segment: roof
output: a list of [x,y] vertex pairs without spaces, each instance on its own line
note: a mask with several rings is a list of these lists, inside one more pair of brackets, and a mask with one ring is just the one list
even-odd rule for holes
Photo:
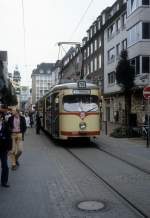
[[51,72],[55,65],[55,63],[40,63],[42,64],[36,66],[38,67],[32,71],[32,75],[39,74],[40,74],[40,70],[44,71],[43,72],[43,74],[48,74],[46,73],[50,70]]
[[[56,85],[53,87],[52,88],[50,91],[50,92],[58,90],[67,89],[75,89],[76,88],[77,90],[78,86],[77,83],[63,83],[65,84],[60,84]],[[86,89],[89,88],[98,89],[97,85],[92,83],[86,83]]]

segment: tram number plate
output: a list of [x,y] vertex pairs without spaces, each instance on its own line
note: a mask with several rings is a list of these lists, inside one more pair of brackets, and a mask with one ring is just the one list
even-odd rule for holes
[[83,89],[82,90],[76,89],[78,90],[73,90],[73,94],[80,94],[78,95],[87,94],[91,94],[91,90]]

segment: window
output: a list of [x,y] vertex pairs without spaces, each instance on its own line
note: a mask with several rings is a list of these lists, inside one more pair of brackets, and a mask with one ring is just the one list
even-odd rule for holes
[[129,46],[132,45],[140,40],[140,23],[139,23],[135,25],[130,29],[129,28],[128,35],[128,42]]
[[89,46],[87,49],[87,56],[89,56]]
[[134,68],[135,74],[136,75],[140,74],[140,56],[136,57],[131,60],[130,61],[130,65]]
[[96,23],[94,26],[94,35],[96,32],[97,28],[96,27]]
[[90,36],[90,32],[88,30],[87,35],[89,41]]
[[116,46],[116,56],[118,57],[120,54],[120,44],[119,42]]
[[122,16],[122,27],[124,27],[126,23],[126,16],[127,16],[125,12]]
[[40,74],[43,74],[44,72],[45,71],[41,69],[39,70]]
[[97,48],[97,40],[95,40],[95,46],[94,47],[96,52]]
[[84,75],[86,75],[86,66],[84,66]]
[[113,23],[108,29],[108,39],[109,39],[113,37],[115,32],[115,25]]
[[91,111],[98,111],[98,97],[93,95],[67,95],[69,96],[64,96],[63,99],[64,110],[67,111],[73,112],[74,111],[80,112],[82,111],[86,112]]
[[101,54],[99,54],[98,61],[99,62],[98,64],[99,66],[99,70],[101,67]]
[[135,11],[140,5],[140,4],[139,0],[128,0],[127,3],[127,9],[128,15],[129,15]]
[[108,62],[110,62],[114,61],[115,57],[115,48],[114,47],[108,51]]
[[101,47],[101,37],[99,37],[98,40],[98,46]]
[[90,32],[90,37],[94,36],[93,35],[93,29],[91,27]]
[[119,32],[121,25],[120,17],[116,22],[116,31]]
[[150,39],[150,23],[142,23],[142,39]]
[[136,74],[140,74],[140,56],[136,57],[136,70],[135,74],[138,75]]
[[122,50],[126,50],[127,48],[127,39],[124,39],[122,42]]
[[93,52],[93,43],[91,43],[91,55]]
[[115,72],[114,71],[109,73],[108,74],[108,84],[112,84],[115,83]]
[[150,64],[149,57],[142,57],[142,73],[149,73],[150,71]]
[[102,25],[106,24],[105,23],[105,13],[103,13],[102,16]]
[[142,5],[149,5],[150,4],[149,0],[142,0]]
[[93,61],[91,59],[91,74],[93,71]]
[[94,69],[96,72],[97,68],[97,57],[95,57],[94,62]]
[[98,29],[102,28],[101,27],[101,23],[99,19],[98,24]]
[[86,48],[84,51],[84,59],[86,59]]
[[88,63],[87,68],[87,76],[90,72],[90,67]]

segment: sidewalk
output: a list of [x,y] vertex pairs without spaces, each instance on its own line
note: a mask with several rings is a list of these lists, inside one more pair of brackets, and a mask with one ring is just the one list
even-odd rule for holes
[[102,132],[100,136],[95,141],[99,146],[100,148],[117,156],[121,158],[122,159],[126,160],[131,163],[134,164],[139,167],[146,170],[146,171],[150,172],[150,146],[148,149],[146,146],[146,140],[144,140],[141,138],[116,138],[106,135]]

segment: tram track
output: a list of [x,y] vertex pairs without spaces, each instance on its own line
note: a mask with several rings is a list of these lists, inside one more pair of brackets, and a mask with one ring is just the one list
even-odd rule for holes
[[[86,167],[86,169],[90,170],[96,177],[97,178],[112,192],[120,198],[120,200],[124,201],[128,206],[134,210],[134,212],[142,217],[146,218],[150,217],[150,216],[145,213],[146,212],[142,210],[142,209],[138,207],[130,200],[123,194],[119,191],[104,178],[96,172],[97,171],[90,166],[77,155],[72,151],[71,150],[71,149],[64,147],[64,149],[68,152],[76,159],[85,167]],[[124,162],[128,164],[127,162],[123,161]],[[119,158],[116,159],[120,160]],[[130,166],[134,167],[131,165],[130,165]],[[136,169],[138,169],[137,166]],[[99,148],[98,150],[100,150]],[[149,172],[148,174],[150,174]],[[113,155],[112,156],[113,158]]]
[[129,165],[130,166],[135,168],[141,172],[146,174],[149,175],[150,175],[150,171],[141,167],[136,165],[137,164],[132,163],[129,161],[124,159],[109,151],[107,151],[103,149],[98,146],[97,149],[101,151],[102,152],[103,152],[108,155],[112,157],[125,163]]

